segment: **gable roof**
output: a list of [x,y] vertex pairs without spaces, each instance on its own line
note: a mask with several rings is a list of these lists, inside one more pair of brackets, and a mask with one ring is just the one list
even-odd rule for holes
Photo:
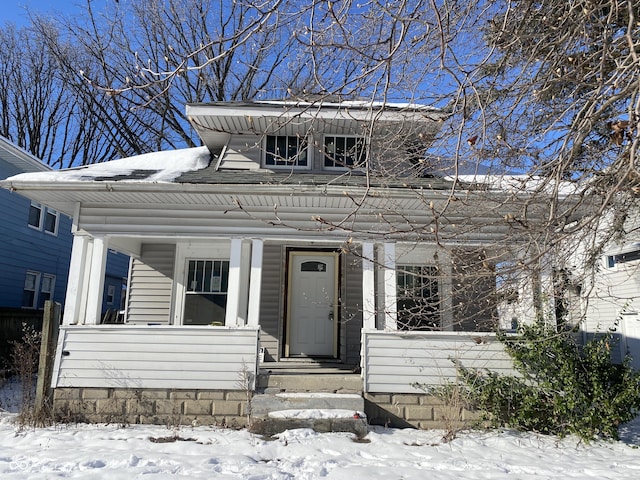
[[15,173],[22,172],[36,172],[49,171],[52,169],[43,163],[37,158],[25,150],[19,147],[3,136],[0,136],[0,160],[11,166],[11,170],[15,171]]

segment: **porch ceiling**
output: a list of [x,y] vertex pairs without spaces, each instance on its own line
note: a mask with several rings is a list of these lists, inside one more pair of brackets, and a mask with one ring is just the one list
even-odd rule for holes
[[[166,237],[257,236],[263,238],[321,237],[326,239],[365,238],[435,238],[437,232],[441,240],[455,239],[481,242],[514,233],[515,226],[504,221],[505,215],[511,214],[517,217],[521,211],[523,199],[519,202],[511,195],[467,191],[435,190],[428,189],[322,185],[140,184],[125,182],[59,182],[52,185],[20,185],[18,192],[69,215],[77,215],[78,227],[92,234],[131,237],[137,236]],[[542,201],[527,206],[527,222],[542,221],[549,207]]]

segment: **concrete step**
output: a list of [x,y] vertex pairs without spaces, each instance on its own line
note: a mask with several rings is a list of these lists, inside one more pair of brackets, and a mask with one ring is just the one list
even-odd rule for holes
[[[272,436],[288,430],[303,428],[309,428],[321,433],[334,432],[349,432],[354,434],[360,439],[364,438],[368,433],[368,429],[366,419],[356,416],[340,416],[318,417],[311,414],[307,418],[302,411],[302,415],[292,417],[282,416],[272,416],[254,419],[250,429],[252,433],[268,436]],[[272,412],[276,414],[280,412]]]
[[353,413],[364,411],[364,398],[359,394],[343,394],[337,393],[315,392],[298,393],[294,392],[283,392],[281,393],[266,393],[254,395],[251,404],[252,414],[257,417],[264,416],[268,416],[271,412],[290,410],[305,410],[309,411],[318,410],[341,410]]
[[256,390],[261,393],[300,392],[352,393],[361,394],[363,387],[362,377],[358,374],[348,373],[309,373],[303,374],[295,372],[277,372],[261,371],[257,377]]

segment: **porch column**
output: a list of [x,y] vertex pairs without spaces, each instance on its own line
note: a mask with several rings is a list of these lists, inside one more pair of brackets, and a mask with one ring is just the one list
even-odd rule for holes
[[363,319],[363,328],[368,329],[376,329],[375,297],[374,250],[374,242],[363,242],[362,247],[362,301],[363,309],[362,313]]
[[241,238],[233,238],[231,242],[228,283],[227,298],[225,321],[225,326],[237,326],[240,309],[241,278],[242,278],[241,272],[243,243]]
[[258,239],[252,239],[251,262],[250,276],[249,285],[249,299],[247,324],[253,326],[259,326],[259,320],[261,292],[262,269],[264,241]]
[[83,301],[85,289],[85,267],[87,264],[87,254],[90,250],[89,245],[90,245],[89,238],[84,235],[74,234],[72,248],[65,300],[65,304],[63,318],[63,324],[67,325],[80,323],[80,319],[83,315]]
[[383,264],[384,268],[384,300],[385,304],[384,315],[384,330],[397,330],[397,291],[396,268],[396,254],[395,243],[388,242],[384,244]]
[[87,299],[86,308],[85,324],[99,324],[101,320],[103,293],[107,254],[108,246],[107,248],[108,241],[106,237],[102,236],[93,238],[93,246],[90,264],[90,271],[88,277],[88,284],[86,294]]

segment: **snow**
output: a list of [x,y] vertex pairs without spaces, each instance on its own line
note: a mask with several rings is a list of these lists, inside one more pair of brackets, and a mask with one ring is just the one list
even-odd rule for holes
[[291,418],[295,419],[299,418],[304,419],[324,419],[353,418],[355,414],[360,418],[364,418],[364,412],[354,412],[353,410],[339,409],[288,409],[284,410],[274,411],[269,413],[269,417],[274,418]]
[[150,182],[154,183],[163,182],[170,182],[185,172],[204,168],[208,165],[210,158],[210,153],[207,147],[196,147],[184,149],[156,152],[85,166],[61,170],[56,170],[44,172],[24,173],[8,178],[7,182],[16,181],[51,182],[90,181],[99,178],[104,179],[124,175],[129,175],[138,170],[148,171],[148,175],[143,179],[138,178],[130,180],[118,180],[123,181]]
[[[242,430],[207,427],[171,429],[159,426],[61,424],[46,428],[18,428],[13,422],[16,413],[0,411],[0,477],[4,480],[43,479],[162,479],[187,478],[195,480],[212,478],[257,480],[322,479],[340,480],[451,479],[635,479],[640,478],[640,420],[622,428],[624,441],[583,444],[575,438],[559,439],[555,437],[509,431],[464,431],[448,444],[442,441],[443,431],[434,430],[392,429],[373,427],[363,441],[347,433],[317,433],[308,429],[289,430],[273,438],[264,438]],[[0,405],[7,410],[8,402],[18,389],[14,382],[9,382],[0,392]],[[20,402],[12,402],[12,410]]]

